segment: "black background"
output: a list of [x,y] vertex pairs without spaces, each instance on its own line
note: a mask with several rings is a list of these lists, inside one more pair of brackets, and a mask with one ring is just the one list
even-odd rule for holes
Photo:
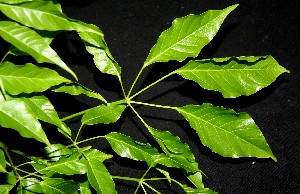
[[[286,1],[280,0],[221,1],[213,0],[165,0],[161,1],[117,0],[62,0],[61,4],[64,12],[70,17],[99,26],[104,33],[106,41],[111,52],[122,68],[122,80],[127,91],[161,32],[169,27],[174,19],[189,14],[200,14],[209,9],[222,9],[230,5],[240,3],[239,7],[228,16],[215,38],[201,52],[197,59],[217,57],[238,56],[253,56],[272,55],[281,65],[290,70],[291,74],[283,74],[270,86],[249,97],[242,97],[235,99],[223,99],[220,94],[202,89],[195,83],[184,80],[178,76],[171,77],[140,95],[137,100],[166,105],[179,106],[209,102],[215,105],[222,105],[240,112],[244,111],[250,114],[262,131],[266,139],[278,160],[277,164],[270,159],[239,159],[223,158],[213,153],[207,148],[203,146],[194,132],[178,113],[169,110],[140,107],[136,108],[150,126],[160,129],[166,129],[181,137],[182,141],[189,144],[196,157],[200,167],[209,178],[204,178],[204,184],[220,193],[300,193],[299,178],[299,124],[300,120],[299,111],[299,53],[299,14],[300,2],[295,0]],[[78,76],[80,83],[99,92],[110,102],[121,98],[120,88],[116,79],[112,76],[99,73],[93,64],[92,58],[85,50],[75,33],[67,34],[61,34],[55,39],[52,45],[58,52],[62,58]],[[136,117],[129,111],[125,111],[118,123],[110,125],[99,125],[85,128],[80,138],[86,138],[107,133],[111,131],[117,131],[131,136],[136,140],[144,142],[151,141],[146,130]],[[74,100],[66,95],[56,94],[49,97],[62,117],[95,105],[99,102],[83,97],[79,97]],[[116,158],[107,163],[109,171],[114,175],[138,177],[142,176],[146,166],[137,162]],[[180,63],[172,61],[168,63],[158,63],[146,69],[138,83],[136,89],[141,88],[188,62]],[[173,190],[165,182],[153,183],[163,193],[182,193],[181,189],[173,185]],[[117,181],[117,189],[119,193],[133,193],[135,185],[131,183]],[[105,141],[100,140],[91,142],[96,148],[111,151]],[[3,128],[7,134],[0,136],[1,141],[8,141],[6,137],[13,138],[16,134]],[[75,130],[79,126],[75,120],[69,123]],[[1,54],[4,54],[6,46],[1,39]],[[174,171],[172,175],[183,181],[186,180]],[[56,140],[58,134],[52,134],[49,139]],[[30,152],[32,147],[39,144],[30,141]],[[158,175],[153,172],[153,176]]]

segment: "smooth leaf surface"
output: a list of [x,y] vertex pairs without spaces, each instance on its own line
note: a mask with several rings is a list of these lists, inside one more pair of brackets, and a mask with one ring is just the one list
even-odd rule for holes
[[20,50],[27,53],[33,57],[39,64],[44,62],[48,63],[55,64],[71,74],[76,80],[77,78],[74,72],[66,65],[52,48],[51,48],[46,40],[36,32],[25,26],[21,26],[21,25],[15,22],[7,21],[0,21],[0,36],[6,41],[13,45]]
[[46,147],[45,146],[45,151],[49,159],[50,157],[51,159],[52,160],[57,161],[62,156],[67,156],[73,154],[73,150],[69,148],[68,147],[61,144],[52,144],[50,145]]
[[208,44],[213,38],[219,29],[224,20],[231,11],[235,9],[238,5],[234,5],[226,8],[222,10],[210,10],[200,15],[189,15],[182,18],[178,18],[173,21],[172,26],[161,34],[157,42],[153,47],[150,52],[144,64],[144,67],[148,66],[156,62],[166,62],[172,60],[182,61],[189,57],[196,57],[204,46]]
[[177,111],[187,120],[193,129],[195,129],[199,136],[203,145],[208,146],[213,151],[225,157],[234,157],[232,158],[245,157],[272,158],[275,162],[276,159],[268,145],[262,133],[251,117],[246,113],[237,113],[233,110],[215,106],[207,103],[201,105],[187,105],[183,107],[177,107]]
[[0,0],[0,3],[15,4],[17,4],[25,2],[30,2],[34,0]]
[[82,40],[84,41],[87,51],[94,56],[94,62],[97,68],[103,73],[114,75],[119,77],[121,73],[121,69],[117,62],[115,61],[110,52],[103,38],[104,37],[97,34],[88,32],[80,32],[79,34]]
[[13,185],[6,184],[2,184],[1,186],[0,184],[0,193],[3,194],[9,194],[9,193],[13,187]]
[[0,105],[0,124],[2,127],[9,128],[13,129],[19,132],[21,136],[29,138],[33,138],[39,141],[49,145],[50,144],[42,128],[35,115],[32,111],[23,101],[19,100],[10,100],[12,101],[1,102]]
[[238,57],[230,59],[226,58],[217,59],[211,60],[207,60],[191,61],[183,67],[175,71],[178,74],[187,79],[192,80],[196,82],[202,87],[206,89],[218,91],[222,93],[225,98],[234,98],[243,95],[247,96],[253,94],[274,82],[277,77],[281,74],[289,71],[284,68],[278,64],[276,60],[271,56],[267,56],[265,57]]
[[61,178],[46,178],[44,181],[40,182],[40,184],[45,194],[76,194],[78,193],[79,185],[76,183],[70,180],[65,180]]
[[141,143],[133,140],[130,136],[128,136],[118,133],[113,132],[106,135],[105,136],[105,137],[108,141],[115,152],[122,157],[124,157],[139,161],[145,161],[150,166],[154,161],[156,155],[159,155],[159,152],[148,144]]
[[89,97],[98,99],[106,103],[107,102],[104,97],[103,97],[98,93],[92,90],[77,83],[71,82],[73,83],[64,83],[57,86],[52,90],[55,92],[63,92],[72,95],[78,95],[83,94]]
[[79,188],[80,194],[92,194],[92,193],[89,182],[88,181],[84,181],[86,182],[80,183],[80,190]]
[[0,148],[0,173],[6,172],[6,162],[4,153]]
[[41,185],[38,183],[41,181],[35,178],[27,178],[23,180],[22,179],[23,190],[24,191],[19,193],[27,193],[25,192],[31,193],[43,193],[43,191]]
[[93,150],[84,155],[86,156],[87,163],[88,169],[87,176],[88,174],[88,179],[93,188],[97,191],[98,194],[105,194],[107,193],[112,194],[116,194],[115,185],[113,180],[110,174],[103,163],[102,163],[105,158],[110,156],[99,151]]
[[122,105],[114,103],[110,103],[112,104],[105,105],[101,105],[91,109],[84,114],[81,121],[82,121],[82,124],[87,125],[92,125],[101,123],[106,124],[112,123],[117,121],[120,117],[122,113],[126,107],[126,105]]
[[67,126],[66,124],[61,121],[55,109],[51,103],[48,99],[48,98],[42,95],[26,96],[25,94],[25,96],[21,98],[26,105],[28,105],[37,117],[38,119],[56,126],[59,127],[59,131],[70,136],[71,136],[71,131]]
[[0,4],[0,10],[8,17],[20,23],[25,25],[39,30],[56,31],[62,31],[62,30],[83,32],[87,31],[88,32],[92,32],[100,35],[104,35],[103,34],[100,29],[93,25],[83,23],[83,22],[69,18],[61,12],[61,7],[54,3],[50,1],[35,0],[31,2],[26,2],[18,5]]
[[69,80],[65,78],[60,76],[59,74],[52,70],[47,68],[42,68],[29,63],[24,65],[15,65],[9,62],[4,62],[0,67],[0,80],[5,90],[12,95],[16,95],[22,93],[42,92],[53,86],[57,85],[64,82],[69,82]]
[[85,174],[87,171],[86,163],[85,159],[80,157],[82,155],[78,153],[75,153],[70,156],[66,157],[62,157],[57,161],[46,167],[46,170],[49,170],[54,171],[60,174],[70,175],[81,174]]

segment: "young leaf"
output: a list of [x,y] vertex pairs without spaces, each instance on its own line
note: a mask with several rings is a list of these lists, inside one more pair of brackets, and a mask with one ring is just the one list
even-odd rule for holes
[[41,92],[46,90],[52,86],[60,84],[64,82],[69,82],[69,80],[61,76],[56,72],[50,69],[46,68],[42,68],[29,63],[24,65],[15,65],[9,62],[4,62],[0,67],[0,80],[5,90],[12,95],[16,95],[25,92],[23,93]]
[[157,42],[153,47],[150,52],[144,64],[144,67],[148,66],[156,62],[166,62],[172,60],[182,61],[189,57],[196,57],[204,46],[208,44],[213,38],[219,29],[224,20],[231,11],[235,9],[238,5],[234,5],[226,8],[222,10],[210,10],[200,15],[189,15],[182,18],[178,18],[173,21],[172,26],[161,34]]
[[226,157],[231,157],[235,158],[242,157],[250,157],[267,158],[271,157],[276,162],[276,158],[273,154],[260,130],[251,117],[246,113],[237,113],[230,109],[226,109],[222,107],[217,107],[207,103],[201,105],[187,105],[183,107],[177,107],[177,111],[184,116],[184,117],[190,124],[193,129],[195,129],[204,145],[209,147],[212,151]]
[[46,178],[45,180],[40,182],[40,184],[45,194],[76,194],[78,193],[79,185],[76,183],[70,180],[65,180],[61,178]]
[[117,121],[120,117],[122,113],[126,107],[126,105],[122,105],[114,103],[110,103],[112,104],[105,105],[101,105],[91,109],[84,114],[81,121],[83,125],[92,125],[101,123],[106,124],[112,123]]
[[160,154],[159,153],[159,152],[148,144],[144,144],[139,142],[134,141],[131,137],[118,133],[113,132],[106,135],[105,137],[108,141],[115,152],[122,157],[124,157],[139,161],[145,161],[150,166],[154,161],[154,157]]
[[4,153],[0,148],[0,173],[6,172],[6,162]]
[[103,36],[99,36],[98,34],[87,32],[80,32],[79,34],[81,38],[84,42],[86,46],[87,51],[94,56],[94,62],[97,68],[103,73],[114,75],[119,77],[121,73],[121,69],[117,62],[115,61],[110,52],[103,38]]
[[46,147],[45,146],[45,151],[49,159],[50,157],[51,159],[52,160],[57,161],[62,156],[67,156],[73,154],[73,150],[61,144],[52,144],[50,145]]
[[22,3],[23,4],[14,5],[4,4],[0,3],[0,10],[8,17],[20,23],[25,25],[39,30],[56,31],[64,31],[62,30],[72,31],[74,30],[80,32],[92,32],[100,35],[104,35],[103,34],[100,29],[93,25],[88,24],[69,18],[61,12],[61,7],[54,3],[50,1],[34,0],[34,1]]
[[9,194],[9,193],[12,189],[14,186],[12,185],[7,184],[4,184],[0,185],[0,193],[3,194]]
[[77,95],[84,94],[89,97],[98,99],[106,103],[108,102],[98,93],[90,89],[83,86],[78,83],[73,82],[71,83],[63,83],[59,85],[54,87],[53,91],[56,92],[63,92],[72,95]]
[[[6,41],[13,45],[20,50],[29,54],[39,63],[47,62],[48,63],[55,64],[71,74],[76,80],[77,78],[74,72],[64,63],[53,49],[48,45],[47,41],[36,32],[27,27],[21,25],[15,22],[7,21],[0,21],[0,36]],[[1,3],[0,6],[1,8]]]
[[112,156],[108,155],[96,150],[91,150],[84,154],[86,158],[87,162],[88,169],[87,176],[88,174],[88,179],[93,188],[97,191],[98,194],[104,194],[108,193],[111,194],[116,194],[117,192],[116,193],[114,182],[110,174],[103,163],[102,162],[109,157],[111,157]]
[[225,98],[234,98],[243,95],[247,96],[252,94],[271,84],[281,73],[290,72],[278,64],[276,60],[271,56],[267,56],[265,57],[238,57],[230,59],[226,58],[220,59],[207,60],[191,61],[183,67],[175,71],[178,74],[187,79],[192,80],[196,82],[202,87],[206,89],[218,91],[222,93]]
[[66,135],[71,136],[71,132],[67,125],[62,122],[58,116],[57,112],[56,111],[51,103],[48,99],[48,98],[42,95],[26,96],[26,95],[20,98],[27,105],[28,105],[37,117],[38,119],[56,126],[59,127],[59,131],[63,134],[68,134]]
[[21,100],[11,100],[9,101],[5,101],[0,103],[0,124],[2,127],[9,128],[13,129],[19,132],[21,136],[29,138],[33,138],[48,145],[50,144],[42,128],[35,115],[29,107]]
[[47,170],[48,172],[48,170],[56,172],[60,174],[70,175],[81,174],[85,174],[87,171],[86,162],[84,158],[81,158],[81,154],[77,153],[76,153],[66,157],[62,156],[57,162],[52,163],[44,169]]

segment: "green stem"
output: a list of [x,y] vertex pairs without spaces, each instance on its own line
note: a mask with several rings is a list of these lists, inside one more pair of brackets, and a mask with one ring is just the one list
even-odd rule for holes
[[127,95],[127,97],[129,97],[137,81],[145,67],[143,66],[140,70],[133,83]]
[[16,167],[15,167],[11,158],[7,150],[8,149],[3,148],[5,149],[3,149],[8,159],[8,163],[9,161],[11,168],[12,166],[13,173],[14,171],[15,176],[19,178],[20,176],[17,171]]
[[172,109],[176,110],[176,107],[161,105],[153,104],[141,102],[133,101],[129,101],[134,104],[138,104],[148,106],[159,108],[170,109]]
[[0,65],[2,64],[5,59],[10,53],[10,51],[8,51],[3,57],[1,60]]
[[65,121],[76,117],[84,114],[91,109],[93,108],[89,108],[89,109],[84,110],[77,113],[75,113],[66,117],[62,118],[61,121]]
[[144,182],[144,178],[148,173],[153,166],[153,165],[157,164],[155,163],[156,162],[152,163],[143,175],[139,181],[139,184],[136,189],[134,193],[135,194],[137,193],[139,188]]
[[143,184],[145,185],[155,192],[155,193],[160,194],[162,194],[150,185],[148,183],[144,182]]
[[128,105],[140,120],[146,127],[147,129],[150,128],[150,127],[139,114],[129,102]]
[[81,144],[85,142],[94,140],[100,138],[105,138],[105,136],[96,136],[91,138],[90,138],[77,142],[75,142],[76,145]]
[[78,138],[80,133],[83,126],[84,125],[81,125],[78,131],[74,141],[73,143],[77,143],[76,142]]
[[112,176],[113,179],[117,179],[129,181],[139,182],[141,180],[137,178],[126,177],[116,176]]
[[138,92],[133,95],[128,98],[131,99],[135,97],[146,90],[158,83],[170,76],[176,73],[174,71],[164,76],[151,84],[147,86]]

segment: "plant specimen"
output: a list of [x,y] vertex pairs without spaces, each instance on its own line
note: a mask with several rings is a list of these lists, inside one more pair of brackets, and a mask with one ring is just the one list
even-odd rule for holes
[[[233,110],[207,103],[196,105],[190,104],[178,107],[148,103],[134,100],[137,96],[163,80],[175,74],[197,83],[202,88],[219,92],[226,98],[234,98],[251,95],[274,82],[279,75],[289,71],[279,65],[272,56],[262,56],[234,57],[194,60],[189,59],[197,57],[203,47],[209,43],[217,33],[225,19],[238,5],[233,5],[221,10],[211,10],[199,15],[189,15],[174,20],[171,27],[162,33],[153,47],[129,90],[125,91],[122,80],[121,68],[110,52],[104,39],[104,35],[98,27],[70,18],[63,13],[60,4],[52,0],[0,0],[0,10],[8,19],[0,22],[0,36],[12,45],[0,62],[0,126],[17,131],[24,138],[32,138],[44,144],[44,154],[40,156],[31,156],[18,150],[14,150],[6,143],[0,142],[0,173],[5,177],[0,186],[0,193],[9,193],[13,188],[20,193],[90,193],[94,191],[98,193],[117,193],[114,180],[122,180],[136,182],[135,194],[140,191],[145,193],[149,190],[160,193],[157,189],[152,186],[150,182],[163,180],[177,184],[185,193],[215,193],[215,191],[204,187],[202,180],[203,173],[199,168],[195,158],[188,145],[182,142],[178,136],[174,135],[166,129],[157,129],[149,125],[138,112],[136,106],[148,106],[160,109],[169,109],[179,113],[188,122],[200,139],[202,144],[221,156],[234,158],[245,157],[270,158],[276,161],[275,157],[257,125],[247,113],[238,113]],[[85,46],[87,52],[90,53],[99,72],[113,76],[117,79],[122,90],[123,98],[113,102],[108,102],[105,97],[81,84],[76,75],[51,46],[53,39],[61,32],[76,32]],[[110,124],[118,121],[125,109],[129,109],[136,115],[147,130],[152,139],[151,143],[135,141],[131,136],[114,131],[87,139],[80,139],[80,134],[86,125]],[[61,118],[47,97],[48,92],[55,93],[63,92],[72,95],[82,94],[98,100],[99,105],[86,110]],[[172,60],[183,62],[181,67],[134,93],[134,89],[139,78],[145,69],[157,62],[168,62]],[[142,177],[130,177],[111,174],[105,164],[115,155],[144,163],[148,166]],[[50,126],[56,126],[59,133],[70,142],[66,144],[49,141],[44,129]],[[95,139],[108,142],[114,152],[110,153],[83,145]],[[15,64],[7,59],[8,55],[18,56],[29,55],[35,59],[36,63]],[[189,179],[187,184],[173,178],[169,172],[170,168],[176,169]],[[75,117],[80,118],[81,124],[78,130],[70,129],[67,121]],[[26,162],[16,165],[11,154],[17,154],[25,158]],[[54,67],[55,65],[68,72],[70,76],[61,76]],[[161,177],[149,177],[148,173],[153,170],[160,172]]]

